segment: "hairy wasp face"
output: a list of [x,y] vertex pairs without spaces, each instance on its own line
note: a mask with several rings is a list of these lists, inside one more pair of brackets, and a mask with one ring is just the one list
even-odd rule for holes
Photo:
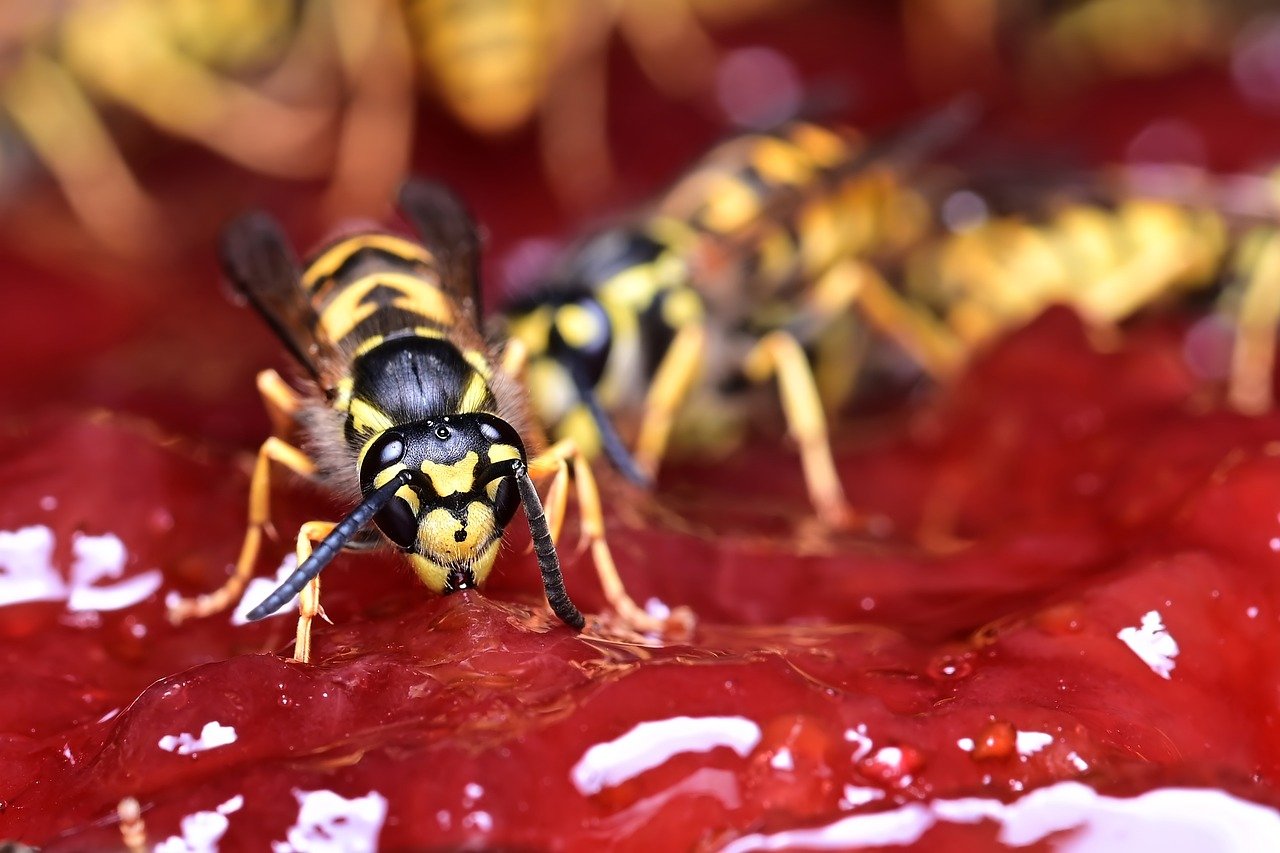
[[421,580],[434,590],[443,593],[480,585],[493,565],[503,529],[511,519],[519,501],[518,489],[502,463],[525,459],[524,447],[516,431],[505,421],[488,413],[467,413],[401,425],[377,435],[361,453],[360,486],[366,494],[390,481],[398,472],[408,469],[416,475],[373,520],[388,540],[408,552]]

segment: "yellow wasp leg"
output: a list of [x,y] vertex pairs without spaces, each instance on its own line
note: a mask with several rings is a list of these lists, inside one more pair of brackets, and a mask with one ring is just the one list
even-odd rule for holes
[[258,373],[256,377],[256,386],[263,400],[274,429],[279,434],[287,433],[294,424],[301,401],[298,395],[275,370],[268,369]]
[[291,105],[280,102],[241,83],[218,74],[179,52],[177,45],[152,37],[140,46],[137,31],[156,22],[138,18],[116,4],[90,4],[62,21],[62,45],[67,65],[85,84],[134,112],[166,132],[196,142],[245,167],[281,178],[313,178],[330,167],[326,136],[334,117],[332,106]]
[[192,598],[180,598],[169,605],[169,620],[176,624],[193,617],[205,617],[227,609],[242,592],[252,574],[261,543],[262,531],[269,523],[270,463],[276,462],[304,477],[310,477],[316,471],[313,461],[302,451],[272,436],[264,442],[258,452],[250,484],[248,523],[240,554],[233,574],[218,590]]
[[[553,472],[555,476],[549,494],[554,495],[558,489],[566,490],[570,466],[577,488],[577,496],[583,536],[589,544],[594,564],[608,604],[628,628],[641,633],[661,631],[667,626],[665,620],[655,618],[639,607],[629,595],[618,573],[607,542],[598,488],[589,464],[572,439],[565,439],[556,443],[529,463],[530,474],[543,475]],[[554,540],[562,526],[564,510],[563,499],[559,508],[554,508],[550,497],[546,509]],[[561,518],[554,518],[553,511]]]
[[676,416],[698,374],[706,342],[706,332],[700,324],[689,324],[680,328],[658,367],[646,396],[640,428],[633,457],[639,469],[651,478],[655,476],[666,449]]
[[810,366],[802,349],[794,337],[782,330],[768,333],[748,354],[743,367],[748,379],[759,382],[777,374],[780,397],[789,432],[799,445],[803,470],[810,498],[819,517],[827,524],[837,526],[848,524],[854,515],[845,498],[833,461],[824,413]]
[[135,256],[154,250],[155,234],[164,232],[157,208],[135,180],[92,103],[74,79],[57,64],[36,52],[28,52],[6,81],[1,96],[6,110],[33,152],[53,176],[77,216],[98,240],[118,252]]
[[1228,397],[1231,406],[1238,411],[1248,414],[1260,414],[1270,410],[1273,404],[1273,370],[1276,348],[1276,327],[1280,320],[1280,234],[1270,234],[1258,255],[1239,302],[1236,320],[1237,330],[1232,355]]
[[[302,663],[310,663],[311,637],[311,622],[317,615],[327,619],[320,605],[320,579],[317,575],[303,589],[299,595],[299,614],[293,659]],[[296,564],[301,566],[312,553],[312,543],[321,541],[336,527],[336,523],[316,521],[303,523],[298,533],[296,551]]]
[[965,354],[960,342],[945,326],[911,305],[869,264],[852,260],[839,263],[823,275],[812,290],[809,307],[820,316],[829,316],[855,308],[871,327],[902,347],[931,378],[941,381],[954,376],[963,364]]

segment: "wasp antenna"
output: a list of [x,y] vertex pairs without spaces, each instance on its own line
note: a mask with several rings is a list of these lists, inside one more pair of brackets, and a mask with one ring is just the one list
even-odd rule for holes
[[561,621],[579,632],[585,627],[585,619],[570,598],[565,587],[556,549],[550,533],[543,506],[524,462],[520,460],[512,460],[512,475],[516,480],[530,530],[534,551],[538,561],[547,600],[552,610]]
[[325,568],[352,538],[381,510],[392,500],[397,490],[413,478],[413,472],[406,469],[400,471],[393,479],[370,494],[341,521],[333,529],[316,547],[310,556],[274,591],[261,603],[246,615],[250,621],[260,620],[282,608]]
[[566,366],[574,381],[579,397],[586,406],[595,423],[601,439],[601,449],[612,465],[630,481],[647,489],[653,485],[651,478],[640,470],[631,452],[627,449],[612,420],[601,404],[590,383],[580,375],[580,371],[571,366]]

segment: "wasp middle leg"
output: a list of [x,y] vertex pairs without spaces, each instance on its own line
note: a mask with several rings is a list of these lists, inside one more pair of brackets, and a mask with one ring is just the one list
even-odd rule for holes
[[[247,529],[234,572],[219,589],[193,598],[179,598],[169,604],[169,619],[176,624],[191,618],[207,617],[229,608],[244,589],[253,571],[261,545],[262,532],[270,525],[270,465],[275,462],[304,477],[312,477],[315,472],[315,463],[301,450],[274,436],[262,443],[257,455],[250,483],[250,494]],[[300,405],[297,396],[274,371],[264,371],[258,375],[258,386],[273,421],[291,420]]]

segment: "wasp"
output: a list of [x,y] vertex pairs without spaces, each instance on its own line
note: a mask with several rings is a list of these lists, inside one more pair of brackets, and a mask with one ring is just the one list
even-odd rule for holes
[[305,391],[299,394],[272,370],[259,374],[258,386],[274,421],[298,425],[307,441],[300,447],[273,436],[261,445],[251,477],[247,531],[233,575],[214,593],[170,602],[174,622],[223,610],[240,594],[253,570],[269,515],[270,470],[275,463],[356,503],[339,522],[307,521],[297,534],[297,569],[248,616],[263,619],[301,593],[295,660],[309,660],[311,620],[320,613],[318,575],[343,548],[365,544],[362,533],[372,523],[375,537],[403,552],[424,585],[441,595],[481,586],[492,568],[503,532],[523,503],[548,602],[562,622],[579,631],[586,623],[566,592],[554,543],[565,501],[553,498],[549,519],[530,475],[555,472],[551,494],[565,494],[569,465],[577,477],[582,514],[608,597],[644,628],[653,622],[629,599],[617,577],[604,539],[598,493],[588,468],[564,442],[533,457],[521,437],[527,422],[519,387],[500,369],[478,332],[480,306],[478,240],[472,220],[453,194],[437,184],[411,180],[399,191],[399,207],[418,232],[419,243],[382,230],[344,236],[300,266],[276,221],[261,213],[248,214],[230,224],[222,235],[220,257],[226,276],[266,320],[309,376]]
[[339,99],[328,90],[325,69],[333,49],[327,10],[321,4],[287,0],[74,0],[64,4],[28,4],[22,15],[6,20],[5,67],[0,77],[0,104],[7,128],[53,178],[79,220],[100,242],[126,255],[154,253],[154,234],[166,225],[164,214],[125,160],[108,124],[110,107],[118,108],[173,136],[190,140],[248,168],[281,177],[315,178],[329,168],[329,133]]
[[[499,332],[520,347],[510,366],[524,375],[537,418],[554,436],[572,437],[579,446],[602,454],[635,482],[650,483],[673,435],[687,443],[725,449],[743,430],[751,411],[741,391],[776,376],[787,429],[797,443],[808,493],[819,519],[836,526],[853,520],[832,459],[820,382],[824,369],[841,381],[857,374],[856,357],[843,347],[823,348],[838,320],[856,311],[871,329],[901,341],[941,372],[956,360],[951,341],[926,317],[904,301],[875,269],[874,258],[900,254],[930,230],[931,213],[924,194],[905,180],[912,164],[965,125],[973,107],[957,104],[889,139],[869,140],[855,132],[797,120],[771,131],[741,134],[713,148],[642,214],[623,224],[589,236],[570,251],[547,280],[511,303],[502,315]],[[638,417],[634,451],[629,450],[614,421]]]

